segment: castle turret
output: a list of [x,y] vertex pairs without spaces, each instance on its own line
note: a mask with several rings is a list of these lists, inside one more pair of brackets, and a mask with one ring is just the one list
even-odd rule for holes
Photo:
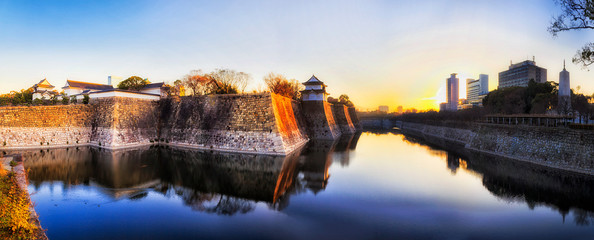
[[321,81],[314,76],[316,75],[312,75],[312,77],[307,81],[302,84],[305,86],[305,90],[301,91],[303,101],[326,101],[327,96],[329,95],[326,91],[326,85]]

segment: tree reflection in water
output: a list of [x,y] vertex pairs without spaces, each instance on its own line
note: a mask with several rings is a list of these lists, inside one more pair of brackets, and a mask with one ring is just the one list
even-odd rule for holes
[[298,194],[309,190],[316,193],[325,189],[329,177],[328,170],[333,161],[338,161],[342,165],[349,165],[349,153],[355,148],[359,135],[345,137],[333,142],[313,141],[302,151],[286,156],[277,156],[210,152],[163,147],[148,147],[134,150],[110,151],[87,147],[39,150],[19,152],[25,160],[25,166],[28,170],[29,180],[37,191],[44,183],[60,182],[64,184],[64,191],[68,191],[70,185],[95,185],[103,194],[116,200],[127,199],[134,201],[140,201],[148,196],[149,192],[159,193],[169,197],[179,196],[187,206],[196,211],[225,215],[243,214],[255,210],[257,202],[264,202],[272,209],[281,210],[288,206],[291,195]]
[[575,225],[587,225],[594,224],[594,177],[587,175],[554,169],[538,165],[467,150],[458,144],[424,137],[403,135],[403,140],[408,143],[425,147],[434,155],[439,156],[446,161],[446,168],[454,174],[461,169],[470,173],[482,179],[483,186],[500,199],[510,202],[525,202],[532,210],[537,206],[546,206],[560,213],[564,221],[568,213],[573,213]]

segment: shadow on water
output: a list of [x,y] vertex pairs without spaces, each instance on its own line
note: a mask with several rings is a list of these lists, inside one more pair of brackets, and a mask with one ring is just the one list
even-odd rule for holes
[[60,182],[64,184],[64,191],[68,191],[70,186],[82,185],[95,187],[103,194],[115,200],[127,199],[137,201],[147,197],[149,192],[159,193],[167,197],[176,196],[182,199],[185,205],[196,211],[226,215],[251,212],[255,209],[258,202],[264,202],[272,209],[281,210],[288,206],[290,196],[308,191],[317,193],[325,189],[329,179],[328,169],[334,160],[344,166],[349,164],[349,154],[355,148],[359,134],[344,137],[336,141],[312,141],[303,150],[287,156],[238,154],[181,149],[159,146],[123,151],[110,151],[88,147],[40,150],[20,152],[24,160],[30,183],[37,192],[45,183]]
[[481,178],[483,186],[495,196],[505,201],[512,202],[525,202],[531,210],[538,206],[546,206],[560,213],[565,223],[567,214],[573,213],[575,225],[594,225],[594,180],[594,176],[587,175],[560,170],[529,163],[468,150],[458,144],[445,141],[418,136],[403,135],[403,140],[411,144],[425,146],[431,153],[445,155],[447,169],[454,175],[462,169],[468,171]]

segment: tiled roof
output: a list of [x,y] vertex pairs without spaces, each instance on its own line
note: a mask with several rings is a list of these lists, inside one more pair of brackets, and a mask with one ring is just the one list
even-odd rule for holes
[[150,83],[146,85],[143,89],[158,88],[160,88],[164,86],[165,84],[164,82],[160,82],[158,83]]
[[70,87],[77,88],[89,89],[100,90],[107,90],[114,89],[112,85],[108,85],[93,83],[84,82],[69,80],[67,80],[67,84],[64,88]]
[[323,85],[325,84],[314,76],[316,75],[312,75],[312,77],[307,81],[302,84],[306,85]]
[[[39,83],[38,83],[32,86],[35,87],[41,87],[39,86],[53,88],[54,86],[50,84],[49,83],[46,79],[41,80]],[[43,84],[43,82],[47,82],[47,84]]]

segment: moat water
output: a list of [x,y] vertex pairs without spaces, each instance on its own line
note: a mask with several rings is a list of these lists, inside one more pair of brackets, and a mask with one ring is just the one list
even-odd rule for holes
[[29,189],[42,225],[50,239],[201,239],[205,238],[276,239],[557,239],[592,239],[594,235],[594,178],[545,168],[514,161],[458,151],[454,148],[447,150],[421,140],[395,133],[364,133],[334,142],[311,142],[301,153],[285,157],[262,156],[206,152],[157,147],[115,152],[89,148],[73,148],[22,152],[30,182]]

